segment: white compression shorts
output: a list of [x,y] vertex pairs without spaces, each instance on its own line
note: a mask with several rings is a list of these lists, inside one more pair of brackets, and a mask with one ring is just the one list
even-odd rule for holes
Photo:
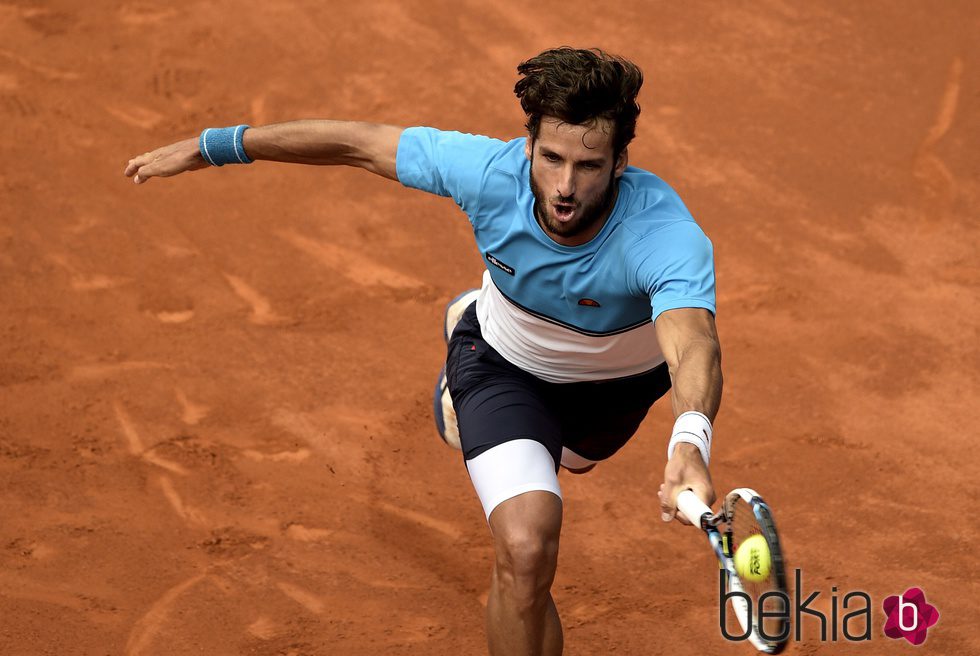
[[[562,496],[553,459],[547,448],[539,442],[528,439],[509,440],[492,448],[465,462],[473,485],[481,502],[488,522],[491,513],[500,503],[527,492],[539,490],[553,493],[561,500]],[[571,469],[581,469],[595,463],[563,448],[561,464]]]

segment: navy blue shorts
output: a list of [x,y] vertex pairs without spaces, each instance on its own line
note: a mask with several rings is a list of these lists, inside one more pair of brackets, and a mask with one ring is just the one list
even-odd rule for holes
[[648,372],[628,377],[595,382],[555,383],[544,381],[510,363],[483,340],[474,302],[467,308],[450,338],[446,368],[448,386],[457,416],[464,459],[469,460],[495,446],[516,439],[531,439],[544,445],[553,457],[557,472],[563,446],[584,458],[597,461],[609,458],[633,436],[652,404],[670,389],[671,383],[666,363]]

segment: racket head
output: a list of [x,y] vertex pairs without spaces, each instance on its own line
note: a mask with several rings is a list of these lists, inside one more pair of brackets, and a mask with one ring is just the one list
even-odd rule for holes
[[[743,603],[742,613],[736,606],[736,615],[745,630],[751,630],[749,640],[758,650],[772,654],[779,653],[784,648],[789,636],[789,604],[786,583],[784,556],[771,510],[759,494],[749,488],[737,488],[725,496],[722,512],[724,519],[717,527],[724,536],[723,543],[728,562],[726,567],[729,591],[740,591],[746,594],[751,602],[752,614],[745,612]],[[759,581],[739,576],[734,565],[735,554],[743,543],[754,535],[762,535],[769,549],[770,565],[767,575]],[[767,616],[760,619],[760,610],[765,610]]]

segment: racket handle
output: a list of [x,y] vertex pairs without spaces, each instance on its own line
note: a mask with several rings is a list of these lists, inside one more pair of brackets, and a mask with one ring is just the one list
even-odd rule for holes
[[691,490],[684,490],[677,495],[677,509],[694,525],[701,528],[701,517],[706,513],[710,515],[712,512],[710,507],[705,504]]

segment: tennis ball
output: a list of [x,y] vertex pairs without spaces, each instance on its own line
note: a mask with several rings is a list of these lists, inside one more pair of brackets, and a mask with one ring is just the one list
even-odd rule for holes
[[755,582],[761,582],[768,577],[771,566],[771,557],[767,541],[763,535],[755,534],[744,540],[737,549],[734,555],[734,566],[739,577],[744,580]]

